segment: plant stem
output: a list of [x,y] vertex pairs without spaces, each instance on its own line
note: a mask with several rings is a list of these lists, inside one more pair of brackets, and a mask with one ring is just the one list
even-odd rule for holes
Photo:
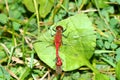
[[35,11],[37,19],[38,31],[38,37],[40,34],[40,28],[39,19],[40,21],[39,16],[38,9],[38,5],[36,1],[37,0],[33,0],[35,9]]

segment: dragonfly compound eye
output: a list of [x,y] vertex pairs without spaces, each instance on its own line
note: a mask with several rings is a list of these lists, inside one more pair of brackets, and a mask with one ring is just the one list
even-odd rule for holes
[[58,26],[57,25],[56,30],[62,30],[63,32],[63,27],[62,26]]

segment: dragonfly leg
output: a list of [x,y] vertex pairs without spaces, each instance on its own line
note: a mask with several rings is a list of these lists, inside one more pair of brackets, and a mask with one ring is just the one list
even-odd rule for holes
[[63,37],[68,38],[68,37],[70,33],[70,32],[66,35],[62,34]]

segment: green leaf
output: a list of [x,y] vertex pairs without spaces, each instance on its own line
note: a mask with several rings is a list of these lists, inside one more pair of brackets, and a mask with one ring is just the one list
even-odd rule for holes
[[[94,3],[98,3],[96,5],[100,8],[104,8],[108,6],[110,6],[105,2],[108,2],[108,0],[92,0]],[[97,2],[95,2],[95,1],[96,1]]]
[[114,12],[114,7],[110,6],[103,9],[105,10],[109,13],[113,14]]
[[10,80],[10,75],[5,69],[5,68],[0,65],[0,80]]
[[9,11],[9,13],[10,17],[18,19],[19,18],[22,16],[20,12],[17,10],[11,11],[13,10]]
[[77,80],[91,80],[91,75],[92,77],[91,73],[85,72],[87,73],[81,74],[79,79],[74,79]]
[[[35,12],[35,9],[33,0],[23,0],[23,3],[30,12]],[[40,4],[38,3],[42,0],[36,0],[37,4]]]
[[80,73],[78,72],[73,73],[71,75],[72,79],[76,80],[80,78]]
[[46,17],[46,16],[51,10],[51,9],[54,5],[54,0],[40,0],[40,6],[39,11],[40,15],[42,18]]
[[116,0],[117,3],[120,4],[120,0]]
[[[30,12],[35,12],[35,10],[33,0],[23,0],[23,3]],[[28,4],[29,4],[29,5],[28,6]]]
[[8,19],[6,14],[1,13],[0,16],[0,23],[5,24],[7,23]]
[[110,47],[110,43],[107,41],[105,41],[104,47],[107,49],[111,48]]
[[15,22],[13,22],[13,26],[14,30],[18,31],[20,26],[21,26],[19,23]]
[[112,75],[110,75],[110,80],[116,80],[116,77]]
[[5,51],[0,50],[0,60],[4,59],[7,55],[3,52]]
[[119,46],[114,43],[112,43],[111,46],[112,49],[115,49]]
[[113,26],[114,29],[116,24],[117,25],[119,21],[117,19],[113,18],[111,18],[110,21],[111,28]]
[[101,40],[97,40],[97,44],[101,49],[103,46],[104,45],[102,40],[100,39]]
[[95,80],[110,80],[108,76],[100,73],[96,74],[95,75]]
[[116,49],[116,60],[117,62],[120,61],[120,48]]
[[109,43],[113,42],[114,41],[114,37],[110,34],[106,34],[110,36],[107,38],[107,39]]
[[[63,26],[64,30],[65,29],[67,30],[62,34],[68,38],[62,37],[63,44],[60,48],[59,52],[60,56],[62,59],[63,63],[62,68],[64,71],[68,71],[76,69],[84,65],[92,65],[88,64],[88,60],[92,57],[94,49],[94,48],[96,45],[96,38],[95,34],[94,29],[91,22],[88,17],[84,14],[77,14],[77,15],[70,17],[57,23],[57,25],[59,25]],[[36,50],[37,54],[41,60],[53,69],[55,69],[56,65],[55,64],[56,54],[55,56],[56,51],[54,45],[53,46],[54,37],[51,36],[51,32],[53,34],[56,32],[52,31],[52,27],[47,31],[40,34],[39,39],[41,41],[34,43],[35,52]],[[86,23],[87,21],[87,25]]]
[[101,13],[105,18],[108,22],[109,20],[109,13],[105,10],[103,9],[101,12]]
[[25,80],[25,79],[30,73],[31,69],[28,67],[26,67],[23,72],[20,76],[20,80]]
[[117,79],[120,80],[120,61],[119,61],[116,66],[115,70]]

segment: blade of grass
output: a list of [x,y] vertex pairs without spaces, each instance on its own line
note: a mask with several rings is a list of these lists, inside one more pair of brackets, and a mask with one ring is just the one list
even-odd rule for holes
[[113,67],[115,68],[116,66],[114,63],[103,57],[101,59],[109,64]]
[[38,5],[36,1],[37,0],[33,0],[35,9],[35,13],[37,18],[37,22],[38,30],[38,37],[40,34],[40,28],[39,19],[40,21],[39,16],[38,9]]
[[25,79],[30,73],[31,69],[28,67],[26,67],[24,71],[20,76],[19,80],[25,80]]
[[25,61],[25,47],[24,42],[25,44],[25,38],[24,40],[25,36],[25,35],[27,31],[28,25],[31,20],[35,15],[34,13],[29,19],[25,26],[23,28],[23,32],[22,36],[23,34],[22,41],[22,46],[23,58]]
[[10,56],[8,60],[7,67],[8,67],[12,59],[12,56],[15,48],[13,47],[12,47],[10,52]]

